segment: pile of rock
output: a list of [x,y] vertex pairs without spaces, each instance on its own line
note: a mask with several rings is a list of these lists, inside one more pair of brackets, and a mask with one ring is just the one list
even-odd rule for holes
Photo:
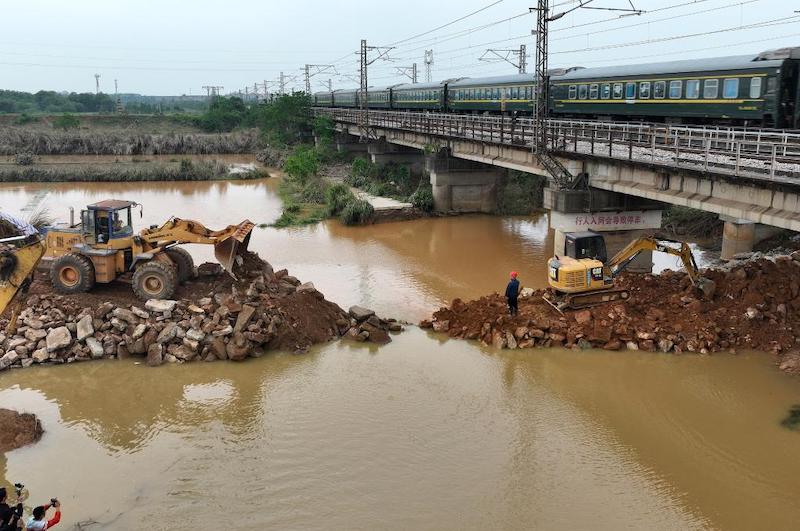
[[656,352],[695,352],[705,354],[741,348],[774,352],[785,370],[800,370],[800,357],[794,353],[800,344],[800,253],[768,259],[761,258],[743,262],[729,269],[703,271],[709,281],[694,286],[686,273],[668,271],[660,275],[624,274],[619,283],[631,292],[631,300],[577,311],[568,311],[561,315],[543,300],[544,290],[533,291],[528,297],[521,298],[519,315],[509,316],[504,298],[496,293],[467,303],[457,299],[451,305],[436,312],[431,320],[419,324],[455,338],[477,340],[497,348],[548,347],[622,349]]
[[361,342],[367,341],[380,344],[384,344],[391,341],[391,337],[388,332],[399,332],[403,330],[402,325],[394,319],[382,319],[377,316],[374,311],[356,305],[351,307],[348,312],[350,319],[348,324],[349,329],[346,333],[346,337],[353,340]]
[[21,312],[16,333],[9,337],[0,333],[0,369],[44,363],[68,363],[105,358],[146,357],[147,365],[158,366],[165,362],[236,360],[259,356],[269,349],[303,351],[312,345],[343,336],[380,343],[389,341],[388,331],[401,329],[396,323],[380,319],[372,312],[354,307],[349,315],[337,305],[327,300],[310,282],[304,284],[284,270],[275,272],[268,263],[250,253],[239,261],[238,282],[223,274],[217,264],[204,264],[197,269],[202,279],[193,282],[192,290],[204,296],[174,300],[149,300],[142,304],[118,304],[104,302],[95,307],[84,307],[76,296],[41,294],[29,296],[26,309]]

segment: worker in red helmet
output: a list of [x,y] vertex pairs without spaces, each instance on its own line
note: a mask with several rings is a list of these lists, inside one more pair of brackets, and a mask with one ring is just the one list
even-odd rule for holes
[[520,290],[520,284],[517,278],[517,272],[513,270],[510,274],[510,280],[506,289],[505,295],[507,299],[510,315],[518,315],[518,298]]

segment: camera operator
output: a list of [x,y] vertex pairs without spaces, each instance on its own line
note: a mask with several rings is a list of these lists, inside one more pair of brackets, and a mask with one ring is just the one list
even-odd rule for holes
[[19,526],[19,521],[22,516],[23,508],[22,502],[24,501],[21,491],[22,487],[20,484],[17,489],[17,502],[15,507],[10,507],[7,503],[7,490],[4,488],[0,488],[0,531],[17,531]]
[[[34,508],[33,514],[28,520],[25,527],[25,531],[44,531],[54,526],[60,522],[61,516],[61,504],[56,498],[51,499],[51,504],[48,504]],[[55,507],[55,513],[52,519],[45,520],[46,512],[50,507]]]

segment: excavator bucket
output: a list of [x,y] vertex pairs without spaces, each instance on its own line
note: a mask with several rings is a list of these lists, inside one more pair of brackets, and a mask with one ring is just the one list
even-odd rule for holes
[[225,270],[235,278],[234,268],[236,264],[236,257],[244,253],[247,249],[254,224],[247,219],[238,225],[229,227],[231,231],[230,235],[222,239],[214,245],[214,249],[215,257]]

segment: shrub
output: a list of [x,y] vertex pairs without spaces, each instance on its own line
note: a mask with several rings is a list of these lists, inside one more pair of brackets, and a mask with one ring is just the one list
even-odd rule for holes
[[300,200],[305,203],[326,204],[326,185],[322,179],[313,179],[306,183],[300,193]]
[[417,208],[425,212],[431,212],[434,208],[434,198],[432,192],[432,186],[428,183],[421,182],[416,191],[410,196],[409,201]]
[[80,125],[80,120],[72,114],[66,113],[55,119],[53,123],[53,127],[62,129],[65,131],[78,128]]
[[293,153],[287,158],[284,164],[283,169],[290,177],[303,182],[309,177],[316,174],[318,172],[320,164],[316,153],[313,149],[306,146],[302,146],[295,149]]
[[370,221],[374,213],[374,209],[369,202],[359,199],[354,199],[346,204],[339,216],[340,221],[346,225],[356,225],[365,224]]
[[329,187],[326,193],[326,201],[328,208],[328,216],[339,216],[348,203],[355,201],[356,199],[346,184],[338,183]]
[[26,113],[22,113],[14,122],[15,125],[24,125],[38,121],[38,119]]

